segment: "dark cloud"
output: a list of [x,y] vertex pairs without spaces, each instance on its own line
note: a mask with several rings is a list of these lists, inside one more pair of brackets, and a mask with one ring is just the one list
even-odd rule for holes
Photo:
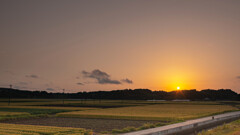
[[75,83],[78,85],[83,85],[85,84],[78,82],[80,83]]
[[36,78],[34,79],[40,78],[36,75],[32,74],[33,75],[26,75],[26,77],[31,78]]
[[46,90],[50,91],[54,91],[54,89],[52,88],[47,88]]
[[100,69],[96,69],[92,71],[93,72],[82,71],[83,76],[86,77],[96,79],[99,84],[121,84],[121,82],[117,80],[114,80],[110,79],[110,75],[109,75],[105,72],[98,70]]
[[240,79],[240,76],[237,76],[237,79]]
[[131,84],[133,83],[133,81],[128,79],[127,77],[126,79],[123,79],[120,81]]

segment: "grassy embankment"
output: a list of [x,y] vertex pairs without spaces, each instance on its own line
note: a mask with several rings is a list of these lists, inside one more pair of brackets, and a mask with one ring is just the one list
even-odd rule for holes
[[209,130],[200,132],[198,135],[240,135],[240,120],[236,120],[236,121],[226,124],[217,127]]

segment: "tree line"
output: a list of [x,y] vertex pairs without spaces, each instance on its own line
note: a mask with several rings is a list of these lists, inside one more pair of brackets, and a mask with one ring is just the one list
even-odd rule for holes
[[71,93],[55,93],[44,91],[34,91],[22,90],[6,88],[0,88],[0,98],[47,98],[60,99],[64,98],[69,99],[96,99],[127,100],[172,100],[179,99],[198,100],[240,100],[240,94],[239,94],[235,92],[230,89],[218,89],[220,90],[207,89],[199,91],[195,90],[196,89],[190,90],[172,91],[168,92],[159,90],[160,91],[154,91],[147,89],[133,89],[135,90],[129,89],[120,90],[104,91],[85,92]]

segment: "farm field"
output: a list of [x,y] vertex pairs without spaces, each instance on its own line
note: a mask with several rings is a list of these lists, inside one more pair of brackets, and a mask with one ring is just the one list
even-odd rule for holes
[[[157,101],[146,101],[124,100],[65,100],[63,105],[62,100],[56,99],[11,99],[10,106],[7,99],[0,99],[0,123],[5,124],[9,123],[18,127],[18,124],[27,126],[30,125],[38,127],[43,125],[50,128],[55,127],[65,127],[84,128],[88,130],[93,130],[93,132],[110,133],[119,133],[132,131],[155,127],[183,121],[225,112],[238,110],[237,106],[238,102],[230,102],[226,103],[216,102],[198,102],[194,101],[190,102]],[[4,132],[6,131],[0,128],[0,133]],[[56,132],[50,134],[61,134]],[[62,135],[65,132],[61,132]]]
[[184,120],[202,117],[217,113],[229,111],[233,110],[237,110],[237,109],[231,106],[223,105],[201,105],[181,104],[161,104],[157,105],[149,105],[130,107],[113,108],[103,109],[88,110],[80,111],[66,112],[62,113],[58,113],[57,116],[66,117],[80,117],[101,118],[105,118],[124,119],[128,119],[155,120],[163,120],[167,121],[176,120]]
[[68,128],[60,127],[42,126],[25,125],[13,124],[6,124],[0,123],[0,135],[54,135],[52,134],[57,135],[92,135],[92,132],[89,130],[82,129],[78,128]]
[[17,120],[5,120],[1,122],[4,123],[18,124],[31,125],[40,125],[49,126],[66,127],[83,128],[87,129],[91,129],[95,132],[102,132],[106,131],[110,132],[113,130],[119,129],[119,130],[123,129],[127,127],[140,127],[144,125],[144,124],[147,125],[147,123],[155,124],[160,125],[165,125],[166,123],[159,122],[157,121],[130,120],[126,120],[106,119],[98,119],[78,118],[72,118],[52,117],[40,117],[42,118],[38,118],[21,120],[15,119]]

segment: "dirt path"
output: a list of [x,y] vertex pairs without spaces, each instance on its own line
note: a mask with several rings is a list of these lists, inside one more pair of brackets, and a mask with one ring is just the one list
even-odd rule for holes
[[121,129],[130,126],[139,127],[146,123],[156,123],[159,121],[149,121],[129,120],[124,120],[104,119],[94,119],[74,118],[65,118],[53,117],[49,117],[47,118],[37,118],[31,119],[13,120],[9,120],[1,121],[1,123],[23,124],[30,125],[43,125],[48,126],[67,127],[71,127],[80,128],[91,129],[95,132],[107,131],[111,131],[113,129]]

